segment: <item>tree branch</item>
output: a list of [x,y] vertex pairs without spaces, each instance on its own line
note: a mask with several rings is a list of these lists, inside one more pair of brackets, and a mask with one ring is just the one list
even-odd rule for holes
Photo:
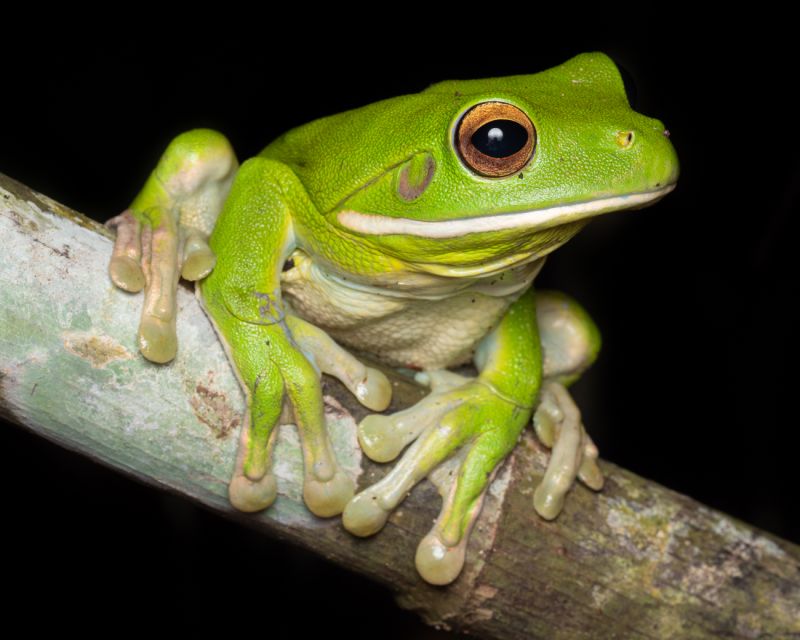
[[[440,499],[429,482],[416,489],[379,535],[364,541],[346,534],[338,519],[321,520],[311,516],[302,503],[302,462],[293,429],[283,426],[276,456],[280,495],[274,507],[256,516],[233,511],[225,494],[232,469],[243,399],[217,338],[189,290],[179,294],[179,356],[168,367],[151,364],[137,354],[135,339],[141,300],[113,288],[105,272],[111,246],[108,233],[99,225],[0,174],[0,230],[4,254],[0,266],[0,413],[37,433],[143,481],[188,497],[272,536],[287,539],[392,587],[403,606],[415,609],[431,623],[461,629],[486,638],[633,638],[800,637],[800,549],[604,461],[608,485],[599,495],[579,487],[571,493],[563,513],[554,523],[541,520],[532,509],[532,495],[548,457],[529,432],[495,481],[470,545],[464,574],[449,588],[434,588],[419,580],[413,565],[415,547],[436,515]],[[337,381],[324,379],[330,425],[339,458],[359,479],[360,487],[373,483],[384,471],[360,456],[353,425],[366,413]],[[396,374],[393,411],[420,398],[425,392]]]

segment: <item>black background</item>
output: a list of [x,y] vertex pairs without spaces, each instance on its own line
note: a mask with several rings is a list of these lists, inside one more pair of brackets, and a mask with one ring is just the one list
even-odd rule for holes
[[[603,50],[629,71],[637,86],[638,110],[665,121],[682,163],[678,189],[652,209],[602,218],[550,258],[538,285],[562,289],[580,299],[601,327],[605,344],[598,363],[574,388],[588,428],[605,458],[775,534],[799,542],[796,388],[797,202],[800,185],[796,101],[792,95],[797,56],[779,32],[780,15],[746,25],[696,24],[693,16],[619,16],[587,38],[567,27],[548,29],[534,22],[512,34],[501,30],[515,18],[498,10],[501,18],[472,16],[468,29],[440,30],[413,24],[390,35],[380,19],[357,30],[332,27],[322,36],[274,20],[257,40],[244,35],[219,36],[212,23],[168,37],[162,24],[129,37],[108,24],[107,35],[5,39],[0,97],[0,171],[102,221],[126,207],[168,141],[183,130],[206,125],[228,134],[240,158],[249,157],[286,129],[317,117],[422,88],[437,80],[536,72],[586,50]],[[413,616],[394,611],[388,591],[277,541],[266,541],[191,504],[140,485],[10,426],[0,429],[0,483],[4,486],[2,576],[12,593],[1,604],[5,621],[24,622],[29,628],[175,625],[185,631],[217,626],[281,639],[347,628],[350,637],[422,637]],[[303,617],[285,615],[293,606]]]

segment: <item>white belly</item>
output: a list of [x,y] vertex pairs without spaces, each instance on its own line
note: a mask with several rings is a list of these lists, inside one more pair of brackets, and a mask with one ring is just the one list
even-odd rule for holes
[[291,312],[324,330],[339,343],[356,351],[364,352],[389,365],[421,369],[450,367],[470,361],[476,345],[499,321],[511,303],[528,288],[542,264],[542,260],[487,277],[449,279],[428,274],[413,274],[417,287],[403,290],[359,284],[327,272],[304,253],[297,251],[293,257],[295,267],[282,273],[281,290]]

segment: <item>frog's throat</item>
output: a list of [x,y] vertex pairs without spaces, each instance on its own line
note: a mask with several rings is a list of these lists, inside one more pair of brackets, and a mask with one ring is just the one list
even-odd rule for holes
[[343,210],[338,213],[338,220],[345,228],[367,235],[407,235],[428,238],[453,238],[475,233],[531,228],[537,231],[616,210],[639,208],[653,203],[674,189],[674,183],[655,190],[621,195],[539,209],[448,220],[428,221],[366,214],[351,210]]

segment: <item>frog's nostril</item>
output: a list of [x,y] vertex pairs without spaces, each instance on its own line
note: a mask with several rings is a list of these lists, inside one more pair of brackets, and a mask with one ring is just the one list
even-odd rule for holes
[[629,148],[633,144],[634,140],[634,135],[633,131],[618,131],[615,138],[617,144],[624,149]]

